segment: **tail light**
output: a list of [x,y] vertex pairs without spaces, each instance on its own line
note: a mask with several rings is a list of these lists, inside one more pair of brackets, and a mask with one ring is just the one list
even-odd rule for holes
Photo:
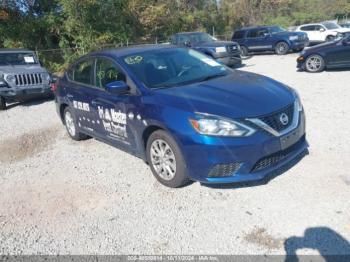
[[56,92],[58,86],[58,82],[56,81],[57,82],[52,82],[50,85],[51,90],[52,92]]

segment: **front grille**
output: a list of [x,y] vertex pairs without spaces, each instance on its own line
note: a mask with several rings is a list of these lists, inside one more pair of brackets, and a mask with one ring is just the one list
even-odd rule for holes
[[238,53],[239,52],[238,47],[237,45],[229,45],[225,48],[227,48],[227,52],[230,53]]
[[277,164],[281,161],[287,158],[292,152],[296,150],[305,139],[305,136],[303,136],[299,141],[290,147],[282,151],[280,151],[271,155],[270,155],[259,160],[254,166],[251,171],[252,173],[255,172],[265,169]]
[[209,177],[226,177],[233,176],[238,169],[240,168],[241,164],[236,162],[235,163],[225,164],[219,164],[215,166],[214,167],[210,172],[208,176]]
[[[282,131],[287,128],[291,125],[293,121],[294,111],[294,104],[291,105],[283,109],[266,116],[260,117],[258,118],[262,121],[278,132]],[[280,118],[283,113],[287,115],[288,119],[288,123],[287,124],[283,124]]]
[[22,86],[35,85],[42,84],[42,78],[40,73],[33,73],[29,74],[19,74],[15,75],[15,80],[16,86]]

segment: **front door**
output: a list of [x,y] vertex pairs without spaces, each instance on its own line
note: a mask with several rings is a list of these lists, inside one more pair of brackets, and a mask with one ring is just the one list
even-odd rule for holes
[[346,67],[350,66],[350,37],[348,37],[348,38],[338,42],[336,46],[329,51],[327,56],[328,64],[331,67]]
[[113,61],[108,58],[97,58],[96,61],[96,74],[95,72],[96,93],[95,97],[91,100],[91,108],[94,120],[96,126],[95,131],[95,135],[100,138],[109,143],[129,151],[134,151],[137,147],[136,141],[137,135],[136,131],[142,124],[140,117],[138,113],[139,96],[130,93],[120,94],[112,94],[106,91],[106,85],[115,81],[123,81],[127,83],[130,81],[118,66]]

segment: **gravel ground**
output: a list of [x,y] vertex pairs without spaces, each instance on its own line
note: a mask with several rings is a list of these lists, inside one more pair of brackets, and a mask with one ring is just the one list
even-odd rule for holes
[[349,71],[331,71],[318,74],[311,74],[295,71],[296,53],[287,56],[261,55],[248,60],[243,70],[259,73],[272,77],[297,89],[301,95],[307,115],[307,132],[311,153],[282,175],[278,176],[265,185],[253,185],[212,188],[195,183],[181,189],[169,189],[162,186],[154,179],[149,168],[139,159],[92,139],[76,143],[68,138],[58,118],[52,101],[41,101],[15,106],[0,114],[1,123],[0,130],[0,254],[284,254],[298,249],[296,254],[350,254],[350,141],[349,137],[350,123],[350,106]]

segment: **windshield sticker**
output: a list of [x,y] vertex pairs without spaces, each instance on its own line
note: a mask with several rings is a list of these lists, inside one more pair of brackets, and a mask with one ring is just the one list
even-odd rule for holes
[[203,59],[202,60],[202,61],[209,65],[213,67],[220,66],[221,66],[219,63],[214,60],[213,60],[209,58],[205,58]]
[[124,59],[124,60],[127,64],[131,65],[136,64],[138,64],[142,62],[143,58],[142,56],[131,56]]
[[34,58],[35,57],[29,56],[24,56],[24,59],[26,63],[35,63]]

